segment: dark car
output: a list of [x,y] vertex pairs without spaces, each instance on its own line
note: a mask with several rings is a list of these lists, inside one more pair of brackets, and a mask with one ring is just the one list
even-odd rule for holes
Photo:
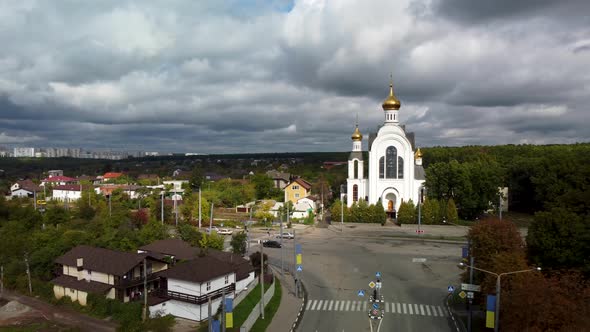
[[270,240],[263,243],[264,248],[265,247],[276,248],[281,248],[281,244],[279,242]]

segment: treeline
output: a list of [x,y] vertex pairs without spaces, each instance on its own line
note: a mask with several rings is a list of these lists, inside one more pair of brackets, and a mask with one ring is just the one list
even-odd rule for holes
[[379,202],[370,205],[362,199],[348,208],[345,202],[343,207],[341,200],[336,200],[330,208],[332,223],[337,223],[343,220],[344,222],[361,223],[379,223],[383,225],[385,224],[387,217],[382,204]]

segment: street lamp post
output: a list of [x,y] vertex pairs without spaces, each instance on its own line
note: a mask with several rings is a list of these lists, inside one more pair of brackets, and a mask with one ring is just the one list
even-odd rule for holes
[[486,270],[475,267],[462,262],[458,264],[463,267],[467,267],[486,273],[496,276],[496,310],[495,317],[494,332],[498,332],[499,330],[500,303],[501,283],[501,276],[507,275],[527,272],[540,271],[541,269],[540,267],[524,270],[515,271],[500,273],[501,274],[496,273]]

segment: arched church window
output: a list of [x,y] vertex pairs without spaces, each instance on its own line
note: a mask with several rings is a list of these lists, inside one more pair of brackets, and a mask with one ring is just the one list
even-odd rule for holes
[[355,160],[354,163],[353,176],[356,180],[358,177],[358,168],[359,170],[358,164],[358,160]]
[[356,185],[353,185],[353,201],[356,202],[358,201],[358,185],[354,184]]
[[388,178],[396,178],[397,174],[397,149],[393,146],[389,146],[386,151],[386,172],[385,177]]
[[384,178],[384,171],[385,167],[384,162],[384,157],[380,157],[379,162],[379,178]]
[[400,155],[398,158],[398,177],[399,179],[403,179],[404,175],[404,170],[403,172],[404,166],[404,161],[402,157]]

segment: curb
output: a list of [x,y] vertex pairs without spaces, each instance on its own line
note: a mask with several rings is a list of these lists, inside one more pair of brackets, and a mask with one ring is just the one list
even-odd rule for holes
[[303,292],[303,298],[301,306],[296,319],[294,323],[292,325],[292,329],[291,327],[290,332],[295,332],[302,319],[305,309],[305,305],[307,301],[308,296],[304,284],[300,281],[301,288]]
[[449,302],[451,294],[448,294],[447,297],[446,301],[447,309],[452,320],[455,326],[455,328],[457,332],[461,332],[462,331],[459,327],[457,321],[459,320],[458,318],[456,319],[452,310],[451,309]]

